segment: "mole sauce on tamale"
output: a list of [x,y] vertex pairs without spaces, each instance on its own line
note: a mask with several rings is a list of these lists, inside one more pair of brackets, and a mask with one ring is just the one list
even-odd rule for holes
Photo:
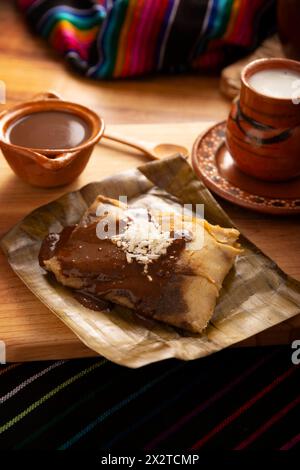
[[[99,239],[96,232],[96,222],[83,226],[67,227],[59,234],[49,234],[43,242],[40,252],[39,260],[42,267],[45,261],[55,256],[59,262],[62,274],[67,277],[74,277],[82,279],[84,286],[76,296],[79,301],[85,296],[84,305],[92,308],[94,299],[99,299],[111,290],[129,299],[139,313],[145,316],[150,315],[157,307],[162,291],[166,285],[172,283],[172,278],[176,279],[174,268],[177,260],[185,246],[185,242],[183,238],[174,239],[168,248],[166,253],[148,265],[147,275],[144,271],[144,265],[134,260],[128,264],[125,252],[109,239]],[[179,307],[176,292],[170,289],[170,306],[177,301],[176,309]],[[99,307],[95,301],[95,309]]]

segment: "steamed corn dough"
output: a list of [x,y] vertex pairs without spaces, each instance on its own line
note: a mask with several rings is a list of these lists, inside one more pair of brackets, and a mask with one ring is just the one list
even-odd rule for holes
[[[233,265],[236,257],[241,251],[237,241],[239,234],[238,230],[213,226],[204,220],[173,214],[155,215],[155,225],[149,225],[156,238],[156,245],[151,246],[142,240],[131,242],[130,237],[133,227],[125,228],[124,232],[114,240],[100,240],[96,235],[96,225],[104,219],[119,222],[127,213],[128,207],[118,201],[99,195],[81,220],[64,240],[59,234],[52,234],[52,250],[47,250],[42,245],[40,260],[45,269],[54,273],[58,282],[77,290],[83,290],[89,294],[108,301],[134,309],[142,316],[160,321],[180,328],[199,333],[205,328],[213,313],[223,280]],[[177,226],[189,232],[189,237],[179,240],[170,240],[165,233],[165,221],[168,216],[171,221],[170,231],[175,234]],[[148,252],[144,255],[135,247],[148,246]],[[90,259],[90,264],[85,260],[87,255]]]

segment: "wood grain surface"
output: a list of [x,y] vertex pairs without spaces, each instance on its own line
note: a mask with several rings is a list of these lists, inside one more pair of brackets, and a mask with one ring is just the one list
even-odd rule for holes
[[[3,1],[0,7],[0,79],[5,82],[7,93],[7,106],[31,98],[34,94],[47,90],[54,90],[68,99],[88,105],[103,115],[109,128],[125,135],[161,142],[168,141],[191,146],[196,136],[208,126],[208,121],[224,120],[229,110],[229,103],[219,94],[219,77],[198,76],[152,77],[141,80],[96,82],[81,78],[65,68],[63,61],[40,40],[30,34],[11,1]],[[52,358],[79,357],[94,355],[60,321],[39,302],[14,274],[1,252],[0,257],[0,338],[7,343],[7,361],[17,361]],[[53,190],[43,190],[30,187],[16,178],[0,154],[0,236],[30,211],[68,191],[75,189],[86,183],[143,163],[146,159],[135,152],[127,151],[124,147],[108,146],[103,143],[95,151],[85,172],[74,184]],[[222,201],[222,206],[242,231],[247,236],[278,263],[289,274],[300,279],[300,218],[281,218],[261,215],[244,210]],[[267,331],[246,344],[265,344],[286,342],[291,339],[290,327],[283,325]],[[293,336],[300,336],[300,319],[295,317]],[[149,123],[165,123],[157,125],[149,125]]]
[[[0,339],[5,341],[7,348],[7,360],[13,361],[88,356],[94,353],[81,344],[71,331],[40,303],[11,270],[2,252],[0,258]],[[107,145],[103,143],[96,148],[86,169],[77,181],[67,187],[52,189],[38,189],[21,182],[11,171],[2,157],[0,163],[0,206],[1,216],[0,233],[2,234],[30,211],[39,206],[87,183],[145,162],[146,158],[121,146]],[[253,241],[270,256],[288,273],[300,279],[300,242],[299,235],[300,223],[299,218],[278,218],[256,214],[240,209],[222,201],[222,205],[243,233]],[[121,134],[161,142],[165,141],[183,144],[190,148],[197,135],[206,129],[210,123],[200,122],[195,123],[148,125],[128,125],[112,126],[113,130]],[[248,340],[248,344],[264,344],[286,342],[291,340],[290,322],[296,326],[293,335],[300,334],[300,319],[295,318],[289,321],[289,325],[278,326],[259,335],[253,340]]]

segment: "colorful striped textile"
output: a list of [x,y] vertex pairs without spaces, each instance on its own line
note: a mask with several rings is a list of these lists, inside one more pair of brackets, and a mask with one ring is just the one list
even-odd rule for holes
[[275,30],[275,0],[18,0],[18,4],[23,11],[33,29],[62,54],[75,69],[87,76],[95,78],[122,78],[142,75],[154,72],[179,72],[193,70],[213,70],[233,61],[254,49],[262,39]]
[[300,367],[292,363],[291,356],[293,351],[290,346],[279,347],[229,349],[203,359],[187,362],[169,360],[134,370],[116,365],[102,358],[68,361],[64,360],[0,366],[0,449],[77,450],[108,450],[131,449],[144,450],[150,453],[156,449],[195,451],[214,449],[257,450],[300,450],[300,439],[298,419],[300,408]]

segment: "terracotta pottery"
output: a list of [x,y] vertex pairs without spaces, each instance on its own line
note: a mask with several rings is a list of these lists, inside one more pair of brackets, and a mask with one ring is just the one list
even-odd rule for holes
[[266,69],[288,69],[300,73],[300,62],[284,59],[259,59],[248,64],[244,69],[241,76],[242,81],[240,97],[234,101],[227,123],[226,138],[226,144],[235,162],[242,171],[257,178],[269,181],[281,181],[290,179],[300,175],[300,104],[296,104],[296,101],[290,98],[276,98],[261,94],[250,86],[248,80],[254,73]]
[[[68,184],[78,177],[85,167],[95,145],[103,135],[104,129],[104,120],[91,110],[81,105],[74,103],[65,101],[53,93],[46,93],[37,96],[32,100],[28,102],[22,103],[6,110],[0,114],[0,147],[7,161],[14,172],[23,180],[32,185],[42,187],[53,187]],[[80,145],[71,148],[47,149],[40,149],[24,147],[10,143],[8,136],[8,131],[14,123],[23,117],[40,111],[58,111],[67,112],[79,116],[88,126],[90,130],[90,135]]]
[[241,207],[253,210],[257,212],[276,215],[293,215],[300,214],[300,177],[283,182],[268,182],[255,178],[240,171],[226,147],[225,142],[226,120],[211,127],[203,134],[198,137],[193,146],[192,155],[192,163],[194,171],[197,175],[211,191],[225,199]]

